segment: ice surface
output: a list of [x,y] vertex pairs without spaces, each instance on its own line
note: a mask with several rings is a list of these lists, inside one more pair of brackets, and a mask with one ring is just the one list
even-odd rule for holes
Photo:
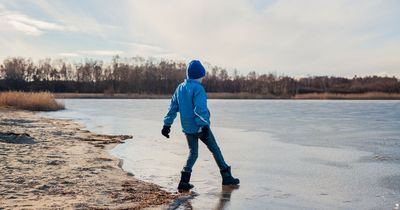
[[[400,103],[396,101],[301,101],[279,100],[208,100],[211,113],[212,129],[228,164],[232,165],[232,173],[242,180],[240,189],[223,189],[218,169],[211,155],[201,143],[199,156],[192,175],[192,182],[195,186],[194,190],[199,194],[178,208],[184,209],[190,206],[196,209],[387,209],[397,208],[400,201]],[[168,108],[169,100],[132,100],[70,99],[64,101],[68,110],[42,114],[47,116],[74,119],[81,121],[92,131],[109,134],[129,134],[134,136],[133,140],[129,140],[113,149],[110,153],[124,160],[123,168],[132,173],[139,179],[156,183],[168,190],[174,191],[179,180],[180,171],[185,161],[188,151],[184,136],[181,131],[178,119],[172,126],[171,139],[165,139],[160,133],[163,118]]]

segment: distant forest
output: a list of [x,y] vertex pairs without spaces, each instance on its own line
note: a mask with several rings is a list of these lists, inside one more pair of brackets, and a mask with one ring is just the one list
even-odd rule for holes
[[[29,58],[13,57],[5,59],[0,66],[0,91],[14,90],[25,91],[48,91],[60,93],[104,93],[108,94],[119,93],[154,94],[171,94],[179,83],[186,77],[186,64],[181,62],[166,60],[157,60],[149,58],[135,57],[123,59],[116,55],[109,64],[98,60],[88,59],[80,63],[70,62],[60,59],[53,60],[49,58],[43,59],[36,62]],[[226,69],[214,66],[207,68],[208,72],[203,82],[205,89],[210,92],[246,93],[279,96],[291,96],[304,93],[358,93],[373,92],[400,93],[400,84],[399,79],[392,77],[386,77],[372,76],[347,78],[327,76],[313,76],[297,79],[287,76],[282,76],[271,73],[267,74],[259,74],[254,71],[242,76],[236,69],[230,75]]]

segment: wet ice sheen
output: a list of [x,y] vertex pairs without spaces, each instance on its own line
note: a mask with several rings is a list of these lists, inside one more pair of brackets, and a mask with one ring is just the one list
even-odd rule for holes
[[[199,194],[188,202],[184,202],[177,208],[184,209],[192,207],[196,209],[377,209],[396,209],[400,200],[400,103],[396,101],[295,101],[273,100],[209,100],[209,105],[213,131],[227,162],[232,165],[232,173],[241,179],[240,189],[223,189],[218,169],[205,145],[200,145],[200,154],[192,176],[195,192]],[[124,160],[123,168],[142,180],[154,182],[174,192],[179,180],[179,174],[188,152],[184,136],[180,131],[179,120],[173,124],[171,138],[167,140],[161,136],[162,119],[167,111],[169,100],[95,100],[72,99],[64,101],[68,110],[43,114],[50,116],[76,119],[86,124],[89,129],[96,132],[111,134],[131,134],[135,138],[117,147],[110,152]]]

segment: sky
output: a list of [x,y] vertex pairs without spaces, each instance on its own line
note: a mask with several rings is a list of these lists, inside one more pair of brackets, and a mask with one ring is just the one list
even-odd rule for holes
[[400,0],[232,0],[228,1],[212,0],[120,0],[116,1],[108,0],[0,0],[0,60],[13,56],[29,57],[35,60],[47,57],[77,60],[87,58],[101,59],[108,62],[114,54],[123,57],[143,56],[188,62],[193,59],[226,68],[230,71],[236,69],[244,75],[253,70],[261,74],[271,72],[295,77],[323,75],[348,77],[369,75],[392,76],[400,77]]

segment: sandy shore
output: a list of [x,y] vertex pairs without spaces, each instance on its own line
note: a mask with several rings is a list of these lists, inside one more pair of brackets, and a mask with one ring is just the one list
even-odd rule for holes
[[100,135],[83,130],[83,126],[73,121],[43,118],[31,112],[5,109],[0,109],[0,209],[53,209],[57,208],[78,209],[138,209],[150,207],[160,207],[169,203],[178,196],[165,191],[155,184],[148,183],[135,179],[132,174],[123,171],[120,167],[120,161],[108,154],[107,150],[126,139],[131,138],[130,136],[122,136]]

